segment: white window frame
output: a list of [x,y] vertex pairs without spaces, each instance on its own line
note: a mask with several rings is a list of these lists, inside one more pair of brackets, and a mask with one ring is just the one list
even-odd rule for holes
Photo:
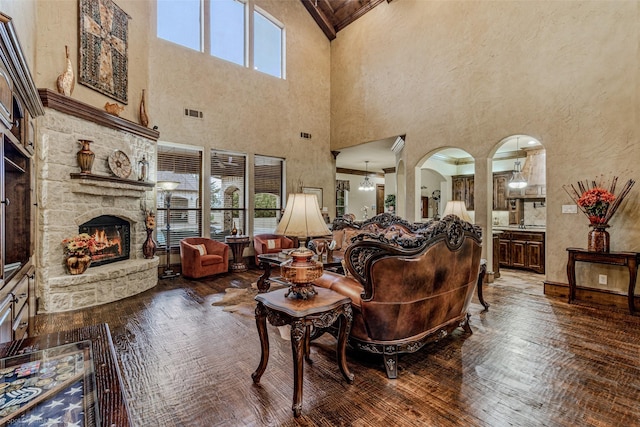
[[[285,25],[271,14],[262,8],[255,5],[254,0],[234,0],[245,5],[244,62],[244,67],[249,68],[255,71],[254,32],[254,12],[258,13],[267,19],[275,25],[281,30],[281,55],[280,60],[281,76],[277,76],[257,70],[263,74],[281,79],[286,81],[286,29]],[[214,58],[237,65],[241,65],[219,57],[212,54],[211,49],[211,22],[210,15],[211,9],[210,2],[213,0],[200,0],[200,52],[205,53]],[[198,51],[167,39],[161,38],[161,39],[177,45],[189,50]],[[158,37],[158,29],[157,10],[156,13],[156,37]]]

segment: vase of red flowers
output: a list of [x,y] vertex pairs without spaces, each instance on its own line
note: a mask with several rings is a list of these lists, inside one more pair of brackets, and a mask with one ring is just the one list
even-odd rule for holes
[[608,189],[603,184],[602,179],[600,182],[592,181],[578,182],[577,187],[572,185],[570,188],[563,186],[565,190],[574,200],[582,212],[588,217],[591,229],[588,234],[588,243],[587,247],[588,251],[597,252],[609,252],[610,248],[610,236],[607,230],[610,220],[634,184],[635,180],[628,180],[619,194],[615,194],[617,181],[618,177],[614,177],[611,182]]

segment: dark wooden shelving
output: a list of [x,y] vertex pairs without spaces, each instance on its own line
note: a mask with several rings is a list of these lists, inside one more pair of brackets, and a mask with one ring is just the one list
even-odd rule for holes
[[75,179],[91,181],[97,181],[119,183],[149,188],[154,188],[156,184],[155,182],[145,181],[141,181],[119,178],[120,177],[99,175],[88,173],[71,173],[70,175],[71,179]]

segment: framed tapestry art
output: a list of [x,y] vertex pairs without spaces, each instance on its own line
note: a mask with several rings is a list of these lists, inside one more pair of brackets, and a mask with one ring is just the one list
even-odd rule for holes
[[110,97],[124,104],[128,104],[128,24],[129,16],[111,0],[79,0],[79,11],[80,15],[79,24],[80,42],[78,82]]

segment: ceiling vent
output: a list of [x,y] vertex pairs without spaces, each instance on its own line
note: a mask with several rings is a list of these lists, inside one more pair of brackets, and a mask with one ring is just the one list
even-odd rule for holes
[[403,136],[398,136],[395,141],[391,147],[391,151],[395,153],[395,154],[399,154],[402,150],[404,147],[405,142]]

